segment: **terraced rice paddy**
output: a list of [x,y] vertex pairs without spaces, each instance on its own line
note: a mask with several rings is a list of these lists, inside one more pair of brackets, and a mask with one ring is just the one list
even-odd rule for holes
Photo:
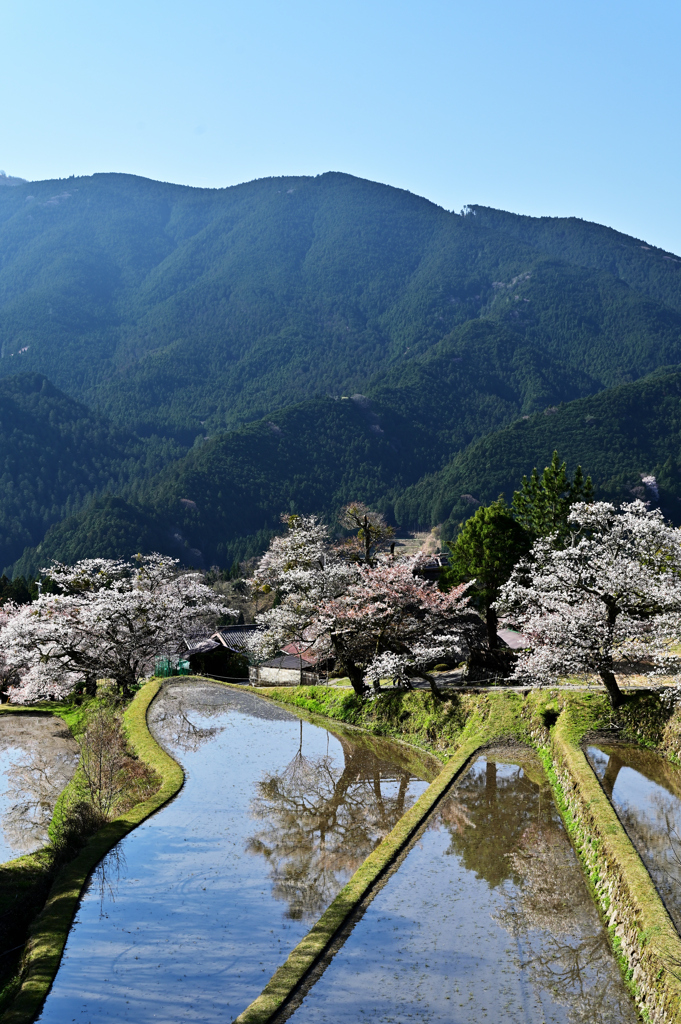
[[678,931],[681,932],[681,771],[655,753],[624,745],[611,745],[593,744],[586,749],[589,760],[613,806],[651,876]]
[[123,840],[94,874],[83,899],[55,982],[39,1019],[45,1022],[150,1021],[229,1021],[249,1003],[370,852],[428,784],[412,776],[399,745],[334,735],[258,697],[212,684],[179,683],[167,685],[150,709],[150,731],[185,768],[186,784],[174,800]]
[[0,717],[0,863],[38,849],[47,842],[47,830],[57,798],[75,771],[78,760],[78,747],[66,725],[59,718],[48,715],[24,714],[13,714]]

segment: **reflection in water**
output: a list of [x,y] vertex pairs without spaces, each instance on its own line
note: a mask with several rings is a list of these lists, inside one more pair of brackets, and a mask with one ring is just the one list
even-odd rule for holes
[[414,800],[413,792],[409,792],[410,774],[342,738],[343,762],[339,764],[335,758],[326,754],[310,756],[303,753],[303,724],[301,720],[300,746],[294,757],[280,774],[269,773],[258,783],[256,795],[251,804],[251,814],[261,825],[249,839],[248,850],[266,857],[273,885],[273,895],[288,904],[287,916],[313,923],[349,879],[360,864],[392,829]]
[[612,746],[599,744],[587,747],[587,756],[632,841],[649,871],[677,928],[681,933],[681,772],[656,754],[623,745]]
[[416,845],[374,898],[333,960],[290,1017],[293,1024],[354,1021],[488,1021],[579,1024],[633,1024],[638,1018],[625,989],[596,910],[589,897],[580,868],[555,809],[538,760],[529,751],[495,751],[479,758],[439,806]]
[[224,714],[224,705],[210,700],[210,694],[204,694],[204,700],[198,699],[196,693],[184,691],[178,688],[168,688],[161,699],[154,702],[149,718],[149,724],[153,726],[154,737],[162,744],[173,751],[196,752],[200,746],[217,735],[223,728],[215,726],[201,726],[192,720],[192,712],[199,712],[203,719],[211,719],[219,717]]
[[[365,848],[376,840],[402,801],[405,807],[427,786],[401,769],[401,748],[386,742],[383,749],[396,755],[372,753],[360,736],[358,742],[341,740],[314,725],[303,723],[295,715],[251,694],[216,685],[178,682],[168,683],[149,710],[149,726],[156,737],[184,766],[187,781],[177,797],[123,840],[116,849],[125,855],[116,866],[107,857],[82,900],[61,966],[39,1020],[56,1024],[66,1021],[203,1022],[230,1021],[257,996],[270,976],[309,928],[307,916],[323,909],[363,859]],[[363,827],[358,803],[360,790],[375,793]],[[299,854],[294,845],[298,836],[304,850]],[[377,810],[380,800],[393,812]]]
[[93,873],[90,885],[90,894],[98,893],[100,907],[99,912],[100,918],[108,917],[107,906],[111,903],[115,903],[118,886],[127,867],[123,846],[119,844],[109,851],[98,865]]
[[0,823],[2,827],[2,838],[0,842],[0,862],[40,848],[48,841],[47,831],[57,798],[74,773],[79,757],[77,745],[66,726],[60,719],[49,716],[5,715],[0,720]]

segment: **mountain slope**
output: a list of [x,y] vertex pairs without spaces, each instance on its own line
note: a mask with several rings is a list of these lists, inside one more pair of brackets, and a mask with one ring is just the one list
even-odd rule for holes
[[[681,363],[681,260],[609,229],[574,219],[526,218],[477,206],[455,215],[407,192],[342,174],[260,180],[222,190],[194,189],[115,174],[0,188],[0,382],[7,397],[0,435],[4,490],[0,491],[0,557],[6,565],[27,548],[22,572],[53,555],[66,558],[154,545],[192,563],[226,565],[264,543],[287,507],[333,516],[340,503],[354,497],[376,504],[405,524],[448,521],[451,530],[471,506],[462,494],[484,500],[508,489],[555,448],[596,475],[603,493],[624,494],[677,455],[676,429],[667,399],[650,399],[664,367]],[[641,401],[654,401],[644,437],[626,426]],[[605,417],[607,428],[586,427],[584,416]],[[616,467],[604,459],[612,437]]]
[[672,521],[681,523],[681,369],[673,368],[518,420],[471,443],[438,472],[424,476],[427,430],[414,429],[409,409],[403,413],[360,395],[344,400],[320,399],[274,414],[272,418],[208,440],[146,482],[122,488],[127,499],[99,499],[51,529],[39,549],[29,549],[13,571],[29,576],[53,557],[69,560],[106,550],[113,556],[127,556],[139,548],[164,550],[191,564],[224,566],[259,552],[279,526],[278,513],[290,510],[321,513],[332,525],[340,505],[354,498],[370,502],[406,528],[444,523],[442,535],[449,538],[480,502],[489,502],[503,492],[509,499],[524,475],[549,463],[555,447],[573,471],[578,463],[592,476],[598,498],[619,501],[639,497],[656,502]]
[[331,520],[340,506],[356,497],[382,505],[388,493],[398,492],[420,475],[418,465],[408,450],[385,436],[369,403],[361,395],[352,400],[318,399],[275,414],[270,421],[260,421],[207,441],[145,483],[123,487],[124,498],[97,500],[51,529],[39,547],[27,550],[13,573],[32,575],[52,557],[70,560],[98,551],[125,558],[139,549],[159,549],[198,566],[230,566],[234,559],[257,553],[280,527],[279,514],[290,509],[323,513]]
[[25,546],[37,544],[49,526],[74,512],[96,491],[118,489],[132,476],[142,479],[160,468],[168,459],[179,455],[181,451],[165,442],[148,442],[144,445],[130,434],[118,429],[57,389],[42,375],[28,373],[0,379],[0,566],[8,565],[19,557]]
[[[487,503],[503,492],[508,499],[524,475],[549,463],[556,447],[572,472],[578,463],[593,479],[598,499],[620,501],[639,497],[656,502],[674,523],[681,523],[681,369],[660,370],[646,378],[515,421],[512,425],[481,438],[456,455],[445,468],[407,489],[395,502],[395,517],[403,525],[444,523],[444,536],[451,536],[463,519],[467,518],[480,502]],[[652,478],[646,487],[641,478]]]
[[190,443],[199,433],[229,429],[310,397],[353,393],[427,355],[431,349],[481,319],[514,347],[508,365],[521,360],[526,349],[539,350],[549,375],[570,377],[570,387],[553,395],[551,401],[575,398],[572,386],[579,377],[578,394],[585,395],[681,359],[681,266],[631,239],[595,225],[581,226],[597,238],[596,256],[577,237],[581,222],[542,220],[539,229],[531,220],[475,207],[475,215],[458,216],[404,191],[340,174],[268,179],[220,190],[192,189],[119,174],[22,185],[0,191],[0,375],[23,368],[46,373],[56,384],[139,432],[165,432]]

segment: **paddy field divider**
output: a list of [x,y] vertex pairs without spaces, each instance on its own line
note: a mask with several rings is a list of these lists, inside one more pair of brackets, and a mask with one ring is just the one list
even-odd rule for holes
[[133,829],[176,795],[185,781],[181,766],[161,748],[148,730],[146,717],[149,706],[165,681],[155,678],[146,683],[135,696],[123,716],[123,728],[128,744],[135,754],[158,774],[162,782],[155,794],[105,825],[88,840],[76,857],[61,869],[53,882],[45,907],[32,924],[24,952],[21,984],[16,996],[0,1017],[1,1024],[31,1024],[37,1017],[58,970],[70,929],[82,894],[91,872],[108,852]]
[[594,897],[609,930],[612,944],[643,1019],[654,1024],[678,1024],[681,1020],[681,940],[652,879],[585,756],[581,743],[589,730],[583,719],[568,708],[560,715],[552,732],[552,758],[544,761],[562,816],[587,876]]
[[235,1020],[235,1024],[266,1024],[284,1005],[298,989],[308,974],[317,964],[349,917],[363,901],[425,822],[452,783],[468,764],[481,744],[476,738],[463,746],[372,853],[366,859],[308,933],[292,951],[283,965],[278,968],[262,992]]
[[[472,701],[453,750],[437,777],[366,860],[265,986],[260,995],[236,1018],[235,1024],[269,1024],[296,995],[352,917],[395,863],[477,751],[502,742],[522,743],[535,748],[541,757],[558,806],[609,932],[613,947],[643,1019],[653,1024],[681,1024],[681,940],[647,871],[582,751],[581,744],[590,730],[603,726],[602,702],[569,697],[555,691],[535,691],[531,696],[501,691]],[[158,792],[101,828],[57,875],[43,910],[34,921],[24,953],[22,982],[16,997],[0,1017],[0,1024],[29,1024],[36,1019],[56,975],[75,913],[90,873],[114,845],[179,792],[185,778],[181,766],[156,743],[147,726],[147,710],[165,681],[156,678],[143,685],[123,715],[123,727],[129,747],[162,779]],[[339,725],[353,724],[323,712],[316,699],[272,690],[257,693],[283,706],[288,704]],[[554,711],[557,719],[551,728],[541,725],[545,709]],[[369,723],[359,722],[354,727],[371,734]],[[27,709],[4,708],[0,712],[26,713]],[[405,731],[407,745],[416,749]]]

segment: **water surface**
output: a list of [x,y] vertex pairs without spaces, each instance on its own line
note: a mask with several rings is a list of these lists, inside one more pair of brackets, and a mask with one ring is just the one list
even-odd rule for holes
[[292,1024],[377,1022],[471,1024],[482,1021],[509,1024],[627,1024],[638,1020],[613,957],[605,931],[588,892],[580,868],[553,803],[540,763],[531,752],[503,751],[481,755],[437,809],[416,845],[374,898],[324,972],[289,1018]]
[[655,753],[624,745],[596,745],[587,747],[587,756],[614,808],[648,870],[677,928],[681,933],[681,771]]
[[0,863],[41,848],[48,840],[47,830],[52,817],[57,798],[75,772],[79,756],[78,747],[68,728],[60,718],[46,715],[8,713],[0,716]]
[[57,977],[39,1020],[52,1023],[105,1021],[228,1022],[257,996],[268,979],[357,868],[428,784],[413,777],[398,745],[330,733],[257,696],[213,684],[170,683],[150,706],[149,729],[185,768],[186,784],[175,799],[122,841],[96,872],[81,903]]

